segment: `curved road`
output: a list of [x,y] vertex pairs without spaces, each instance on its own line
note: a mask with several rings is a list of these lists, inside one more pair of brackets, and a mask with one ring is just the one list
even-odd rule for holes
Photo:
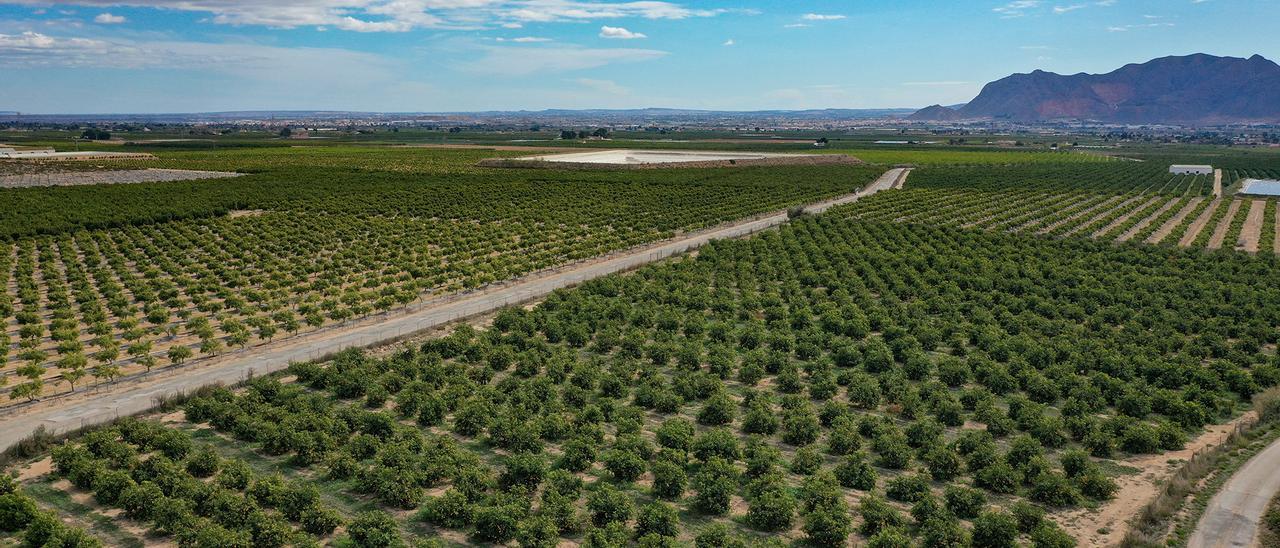
[[1280,490],[1280,440],[1277,440],[1249,460],[1236,472],[1210,501],[1188,543],[1189,548],[1232,547],[1258,546],[1258,527],[1270,501]]
[[[161,398],[193,391],[204,386],[236,383],[251,376],[267,374],[284,369],[292,362],[311,360],[349,348],[369,346],[544,296],[557,289],[569,287],[591,279],[634,268],[699,247],[713,240],[740,237],[786,223],[789,217],[785,210],[685,235],[613,257],[561,270],[535,274],[506,285],[474,293],[447,297],[396,313],[368,318],[338,331],[319,331],[271,343],[199,366],[175,369],[169,375],[157,375],[132,382],[126,381],[59,402],[38,405],[25,412],[20,410],[0,418],[0,451],[32,435],[42,425],[49,433],[59,434],[148,410]],[[803,208],[806,213],[819,213],[900,184],[909,170],[893,168],[860,192],[808,205]]]

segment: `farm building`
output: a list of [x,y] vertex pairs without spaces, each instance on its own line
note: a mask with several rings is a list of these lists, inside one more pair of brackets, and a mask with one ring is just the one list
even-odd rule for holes
[[1168,171],[1172,174],[1186,174],[1209,175],[1213,174],[1213,167],[1209,165],[1171,165]]

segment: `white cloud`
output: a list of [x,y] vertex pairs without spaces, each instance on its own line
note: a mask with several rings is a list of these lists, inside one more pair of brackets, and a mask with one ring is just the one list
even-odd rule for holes
[[710,17],[738,10],[694,8],[671,2],[652,0],[617,1],[571,0],[274,0],[267,2],[248,0],[0,0],[0,3],[40,6],[55,4],[101,7],[125,6],[205,13],[211,16],[208,21],[216,24],[265,26],[276,28],[322,27],[361,32],[402,32],[419,28],[481,28],[492,26],[515,28],[526,22],[580,21],[628,18],[661,19],[683,19],[697,17]]
[[801,19],[807,21],[823,21],[842,20],[847,18],[847,16],[839,14],[826,14],[808,13],[801,16]]
[[586,78],[579,78],[571,80],[581,86],[609,95],[626,95],[630,93],[630,90],[622,86],[611,80],[605,80]]
[[631,31],[625,28],[621,27],[602,26],[599,34],[600,38],[630,40],[647,38],[646,34]]
[[103,12],[94,18],[94,22],[100,24],[121,24],[127,21],[126,17]]
[[1036,8],[1041,5],[1041,0],[1014,0],[1004,5],[995,8],[991,11],[1001,14],[1002,18],[1014,18],[1024,16],[1026,11]]
[[1074,4],[1076,5],[1062,6],[1055,6],[1052,11],[1056,14],[1062,14],[1082,9],[1087,7],[1087,5],[1081,4]]
[[501,37],[496,38],[496,41],[501,42],[528,43],[540,43],[553,41],[549,38],[541,37],[526,36],[524,37],[519,37],[510,39]]
[[535,47],[494,46],[483,49],[483,56],[460,66],[462,70],[481,74],[503,76],[526,76],[532,74],[568,72],[593,68],[612,64],[641,62],[659,59],[667,55],[665,51],[647,49],[625,48]]
[[1136,29],[1146,29],[1157,28],[1176,27],[1175,23],[1166,22],[1164,23],[1130,24],[1110,26],[1105,29],[1111,32],[1123,32]]
[[726,47],[737,45],[734,39],[727,39],[722,45]]
[[812,26],[812,25],[804,23],[793,23],[784,25],[784,28],[808,28]]

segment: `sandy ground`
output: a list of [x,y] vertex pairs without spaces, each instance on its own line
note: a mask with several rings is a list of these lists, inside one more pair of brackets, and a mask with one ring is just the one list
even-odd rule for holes
[[1138,205],[1134,206],[1126,213],[1118,217],[1105,226],[1095,231],[1091,236],[1093,238],[1099,238],[1109,233],[1119,226],[1125,223],[1135,215],[1160,199],[1157,197],[1153,197],[1148,200]]
[[1179,247],[1189,247],[1208,223],[1214,212],[1219,205],[1220,198],[1215,198],[1205,210],[1194,220],[1178,243]]
[[1223,173],[1221,169],[1215,169],[1214,173],[1213,194],[1214,198],[1220,198],[1223,192],[1222,183]]
[[1217,249],[1221,248],[1232,223],[1240,208],[1243,200],[1233,200],[1228,208],[1226,215],[1220,220],[1211,237],[1207,245],[1207,249]]
[[1205,198],[1197,197],[1191,199],[1182,209],[1145,240],[1145,243],[1154,244],[1158,243],[1168,236],[1178,225],[1179,227],[1185,219]]
[[131,184],[149,182],[165,182],[240,177],[240,173],[166,169],[142,169],[137,170],[84,171],[80,172],[53,172],[0,176],[0,188],[18,188],[48,186],[71,186],[113,184]]
[[1118,237],[1117,241],[1123,242],[1132,239],[1138,233],[1145,229],[1149,225],[1158,217],[1177,204],[1180,198],[1172,198],[1151,214],[1140,221]]
[[266,213],[266,210],[256,209],[251,210],[234,210],[229,212],[227,216],[230,218],[253,217],[260,216]]
[[1263,225],[1263,217],[1265,210],[1266,200],[1254,200],[1250,203],[1250,207],[1237,244],[1237,248],[1252,253],[1256,253],[1259,248],[1259,244],[1260,236]]
[[1049,516],[1057,522],[1083,546],[1116,546],[1127,532],[1129,522],[1136,517],[1143,507],[1157,496],[1165,481],[1177,471],[1181,464],[1198,452],[1222,444],[1240,422],[1253,420],[1254,412],[1249,412],[1228,423],[1207,427],[1205,432],[1195,439],[1188,442],[1182,450],[1150,455],[1142,455],[1116,461],[1120,464],[1140,469],[1139,473],[1115,478],[1120,488],[1113,499],[1096,509],[1078,509]]

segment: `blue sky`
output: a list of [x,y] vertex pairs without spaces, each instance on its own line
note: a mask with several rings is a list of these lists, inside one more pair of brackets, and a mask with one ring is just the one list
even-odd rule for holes
[[84,0],[74,1],[0,0],[0,109],[39,113],[181,112],[260,109],[320,109],[414,111],[664,107],[737,110],[774,109],[912,107],[965,102],[987,81],[1038,68],[1062,73],[1110,71],[1126,63],[1197,52],[1246,57],[1255,53],[1280,60],[1280,33],[1262,31],[1259,23],[1280,21],[1280,3],[1273,0],[840,0],[641,1],[627,0]]

